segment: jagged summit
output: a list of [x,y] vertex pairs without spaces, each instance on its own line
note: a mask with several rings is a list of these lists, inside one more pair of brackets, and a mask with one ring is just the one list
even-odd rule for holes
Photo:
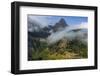
[[58,23],[56,24],[61,25],[63,26],[61,27],[65,27],[69,25],[66,24],[66,22],[62,17]]
[[55,32],[60,30],[66,27],[67,25],[68,27],[68,25],[64,19],[65,18],[62,18],[58,21],[60,22],[58,22],[54,25],[53,30]]

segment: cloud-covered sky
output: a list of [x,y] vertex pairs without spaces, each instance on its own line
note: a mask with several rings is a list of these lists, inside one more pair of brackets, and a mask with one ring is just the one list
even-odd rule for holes
[[78,25],[82,23],[87,23],[88,21],[88,17],[72,16],[53,16],[47,15],[49,16],[45,15],[28,15],[28,19],[29,18],[34,21],[34,20],[42,24],[41,28],[42,27],[44,27],[49,25],[53,25],[57,22],[62,18],[64,18],[66,22],[69,26]]

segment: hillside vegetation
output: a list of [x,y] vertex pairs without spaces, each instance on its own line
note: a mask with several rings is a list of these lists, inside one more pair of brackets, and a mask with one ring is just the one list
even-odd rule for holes
[[[34,40],[33,42],[33,46],[35,46],[31,49],[32,51],[32,60],[49,60],[64,59],[76,59],[83,58],[87,58],[87,45],[76,39],[75,39],[71,41],[67,41],[66,39],[63,39],[61,40],[55,44],[49,45],[45,42],[42,42],[38,40],[39,41]],[[36,46],[37,45],[39,46]]]

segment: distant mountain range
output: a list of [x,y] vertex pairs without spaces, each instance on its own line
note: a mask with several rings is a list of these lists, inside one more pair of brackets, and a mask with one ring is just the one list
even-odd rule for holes
[[51,32],[55,32],[63,30],[64,28],[68,26],[68,25],[62,17],[59,21],[60,22],[58,22],[53,25],[49,25],[43,28],[40,28],[40,26],[41,24],[35,21],[31,21],[31,23],[29,20],[28,32],[29,36],[32,35],[30,36],[37,37],[44,38],[48,37],[51,33]]
[[[60,20],[53,25],[49,25],[42,28],[39,26],[42,26],[42,24],[37,22],[38,21],[30,20],[29,18],[28,23],[28,37],[31,38],[29,37],[40,38],[46,38],[53,33],[64,30],[65,28],[69,26],[63,18],[60,19]],[[84,30],[85,29],[74,29],[76,30],[71,30],[68,32],[72,32],[70,31],[75,32],[76,32]],[[86,29],[85,30],[86,32]]]
[[48,27],[44,27],[43,30],[47,32],[55,32],[63,30],[64,28],[68,26],[68,25],[64,19],[62,18],[58,21],[60,22],[58,22],[53,25],[48,25]]
[[55,32],[63,30],[64,28],[68,26],[68,25],[62,17],[58,22],[53,25],[49,25],[43,28],[39,27],[43,24],[41,24],[36,21],[30,20],[29,18],[28,25],[28,48],[32,47],[32,39],[35,38],[40,38],[38,39],[42,38],[46,38],[50,35],[51,35],[52,32]]

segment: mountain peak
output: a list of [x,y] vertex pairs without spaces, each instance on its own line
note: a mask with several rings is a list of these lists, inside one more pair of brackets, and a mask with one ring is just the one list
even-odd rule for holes
[[54,26],[54,30],[53,28],[54,32],[55,32],[66,27],[67,25],[68,27],[68,25],[64,19],[65,18],[62,18],[58,21],[60,22],[57,22]]
[[66,26],[67,25],[64,19],[62,17],[58,23],[59,24],[63,25],[61,26]]

